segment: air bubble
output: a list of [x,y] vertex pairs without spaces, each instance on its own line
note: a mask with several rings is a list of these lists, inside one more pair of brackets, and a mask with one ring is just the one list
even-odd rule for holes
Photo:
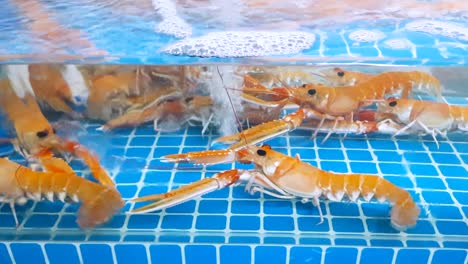
[[383,39],[385,36],[385,34],[379,31],[361,30],[357,30],[352,32],[351,32],[348,36],[350,40],[357,42],[374,42]]
[[406,39],[390,39],[386,41],[383,44],[392,49],[404,50],[402,49],[410,49],[413,47],[413,43]]
[[[310,33],[300,32],[279,32],[257,31],[229,31],[227,32],[215,32],[196,38],[187,38],[180,41],[165,48],[163,51],[173,55],[182,55],[202,57],[242,57],[257,56],[280,55],[287,55],[299,53],[303,50],[311,47],[315,41],[315,35]],[[194,49],[188,51],[183,47],[194,47]],[[203,51],[206,49],[210,50],[210,52]]]
[[447,37],[461,40],[468,41],[468,28],[465,27],[459,24],[448,22],[435,21],[427,20],[419,20],[421,21],[416,21],[408,23],[405,27],[407,30],[412,31],[422,32],[434,35],[439,35]]

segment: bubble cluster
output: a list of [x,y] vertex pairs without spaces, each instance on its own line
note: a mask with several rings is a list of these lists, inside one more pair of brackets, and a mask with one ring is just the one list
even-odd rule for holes
[[403,39],[390,39],[385,41],[384,44],[386,46],[392,49],[402,50],[405,49],[410,49],[412,48],[414,44],[410,41],[407,39],[401,38]]
[[461,25],[455,23],[438,21],[426,20],[419,20],[421,21],[416,21],[406,24],[405,28],[410,31],[415,31],[428,33],[434,35],[439,35],[447,37],[461,40],[468,41],[468,28]]
[[175,4],[173,2],[165,0],[153,0],[152,2],[153,6],[157,13],[161,16],[162,20],[156,27],[156,32],[165,34],[172,35],[179,38],[184,38],[190,36],[192,33],[192,29],[190,25],[177,15],[176,8]]
[[357,30],[352,32],[351,32],[348,36],[350,40],[357,42],[374,42],[383,39],[385,36],[385,34],[379,31],[361,30]]
[[187,38],[167,47],[162,51],[174,55],[182,55],[202,57],[245,57],[258,56],[281,55],[288,55],[298,53],[305,49],[310,48],[313,44],[315,40],[315,35],[310,33],[300,32],[296,31],[290,32],[247,31],[227,31],[225,32],[213,32],[201,37],[193,38]]

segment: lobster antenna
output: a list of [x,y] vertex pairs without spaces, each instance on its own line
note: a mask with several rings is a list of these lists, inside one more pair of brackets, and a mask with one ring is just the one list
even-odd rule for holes
[[[218,74],[220,77],[223,84],[223,87],[225,91],[230,102],[231,107],[233,111],[235,117],[240,129],[242,130],[242,126],[240,120],[234,107],[233,104],[232,100],[228,91],[224,83],[224,80],[222,75],[220,71],[218,66],[216,66],[216,67]],[[240,134],[246,145],[248,145],[248,143],[243,131],[240,131]]]

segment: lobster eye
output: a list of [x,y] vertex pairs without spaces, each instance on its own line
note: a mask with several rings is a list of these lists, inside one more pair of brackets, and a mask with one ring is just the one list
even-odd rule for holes
[[40,131],[36,133],[37,137],[40,138],[44,138],[48,136],[48,131],[46,130],[42,130],[44,131]]
[[308,85],[304,84],[303,83],[302,88],[306,88],[307,86]]
[[397,101],[391,101],[389,104],[390,107],[393,107],[397,105]]
[[57,129],[53,128],[52,129],[53,134],[56,134],[56,130]]
[[316,90],[314,89],[309,89],[308,92],[309,95],[315,95],[316,94]]
[[194,97],[187,97],[185,100],[186,103],[188,103],[192,101],[193,99],[194,101]]
[[267,154],[265,150],[261,149],[258,149],[257,151],[257,155],[261,156],[265,156]]
[[337,74],[337,76],[342,77],[346,74],[342,71],[338,71]]

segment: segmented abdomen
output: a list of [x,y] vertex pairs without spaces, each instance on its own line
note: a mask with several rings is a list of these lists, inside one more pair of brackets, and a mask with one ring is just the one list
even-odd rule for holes
[[322,194],[332,201],[341,201],[346,193],[351,201],[356,201],[360,196],[369,202],[373,197],[380,202],[388,201],[394,205],[391,211],[391,221],[393,226],[398,229],[403,229],[415,225],[420,213],[420,209],[406,190],[398,187],[384,178],[375,175],[357,174],[337,174],[326,172],[322,172],[319,177],[318,185],[322,191]]
[[24,191],[27,196],[38,200],[44,197],[49,200],[58,199],[63,201],[67,198],[75,202],[81,202],[82,204],[79,210],[77,224],[83,228],[89,228],[107,221],[115,213],[124,205],[123,201],[118,191],[112,187],[108,187],[95,183],[71,173],[35,172],[26,167],[20,166],[16,173],[17,186]]

